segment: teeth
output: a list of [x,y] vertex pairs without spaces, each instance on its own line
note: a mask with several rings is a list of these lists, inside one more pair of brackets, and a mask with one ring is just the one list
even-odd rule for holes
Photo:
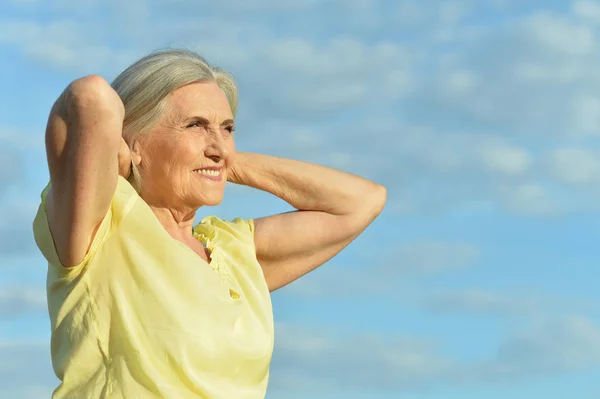
[[218,176],[220,175],[220,171],[218,170],[213,170],[203,169],[199,169],[201,170],[196,170],[196,172],[202,174],[202,175],[213,176]]

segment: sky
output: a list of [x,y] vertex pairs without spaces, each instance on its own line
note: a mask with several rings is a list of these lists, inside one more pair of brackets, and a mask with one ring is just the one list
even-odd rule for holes
[[[238,149],[319,163],[366,177],[388,187],[388,204],[378,219],[344,251],[313,273],[272,294],[277,333],[267,399],[407,398],[412,399],[600,399],[600,246],[600,100],[600,2],[585,0],[564,1],[518,0],[225,0],[215,1],[185,0],[54,0],[2,0],[0,10],[0,398],[48,398],[58,382],[51,369],[45,287],[47,266],[32,239],[31,224],[48,178],[43,135],[51,104],[71,81],[87,74],[99,74],[110,80],[131,63],[154,50],[170,47],[191,49],[234,74],[241,90],[236,135]],[[198,219],[210,214],[229,219],[258,217],[290,210],[281,200],[249,188],[232,186],[220,207],[200,209]]]

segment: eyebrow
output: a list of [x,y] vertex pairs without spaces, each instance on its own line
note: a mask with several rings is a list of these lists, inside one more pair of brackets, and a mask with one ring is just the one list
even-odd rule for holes
[[[203,117],[199,116],[192,116],[194,117],[186,118],[184,122],[184,123],[188,123],[192,121],[198,121],[202,123],[203,124],[209,125],[210,121],[207,119]],[[233,119],[227,119],[223,121],[222,121],[220,125],[223,126],[235,124]]]

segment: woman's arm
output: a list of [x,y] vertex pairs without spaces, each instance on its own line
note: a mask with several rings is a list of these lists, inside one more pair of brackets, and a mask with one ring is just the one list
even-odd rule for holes
[[360,234],[382,212],[386,199],[386,189],[382,186],[360,177],[325,167],[309,163],[250,153],[237,153],[235,162],[228,178],[231,182],[248,186],[271,193],[284,200],[299,211],[265,217],[255,220],[255,241],[257,258],[263,269],[269,289],[272,291],[288,284],[326,262],[338,253]]
[[117,94],[104,79],[98,76],[88,76],[75,81],[68,86],[55,103],[49,117],[45,138],[51,185],[47,200],[47,216],[59,259],[64,266],[75,266],[82,261],[98,227],[109,207],[118,179],[118,158],[124,113],[123,103]]

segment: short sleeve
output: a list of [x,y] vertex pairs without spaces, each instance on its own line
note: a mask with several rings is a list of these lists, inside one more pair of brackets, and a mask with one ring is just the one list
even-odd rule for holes
[[246,299],[257,298],[261,301],[268,301],[269,291],[263,270],[258,261],[254,241],[254,220],[238,218],[229,221],[223,220],[214,216],[210,216],[203,219],[194,229],[195,233],[205,244],[210,251],[212,260],[210,264],[216,272],[230,282],[230,286],[234,295]]
[[60,274],[76,274],[83,268],[90,258],[96,251],[110,230],[111,218],[110,208],[103,219],[95,235],[91,245],[83,260],[78,265],[66,268],[61,262],[57,253],[55,243],[49,225],[47,217],[47,198],[51,185],[49,182],[41,194],[41,201],[33,223],[33,232],[36,243],[42,254],[51,266]]
[[254,219],[248,219],[236,218],[231,221],[224,220],[214,216],[208,216],[201,221],[194,229],[197,233],[206,235],[209,238],[213,240],[221,236],[225,236],[228,238],[234,238],[246,244],[250,244],[254,245]]
[[58,256],[53,236],[48,223],[47,214],[47,199],[51,184],[50,182],[43,190],[41,194],[41,201],[35,218],[33,224],[33,232],[36,243],[41,252],[50,265],[54,268],[59,275],[69,275],[78,274],[84,267],[106,239],[115,225],[123,218],[130,208],[137,195],[133,189],[127,181],[120,176],[117,187],[110,206],[99,227],[95,235],[88,251],[83,259],[78,265],[70,267],[65,267],[61,262]]

